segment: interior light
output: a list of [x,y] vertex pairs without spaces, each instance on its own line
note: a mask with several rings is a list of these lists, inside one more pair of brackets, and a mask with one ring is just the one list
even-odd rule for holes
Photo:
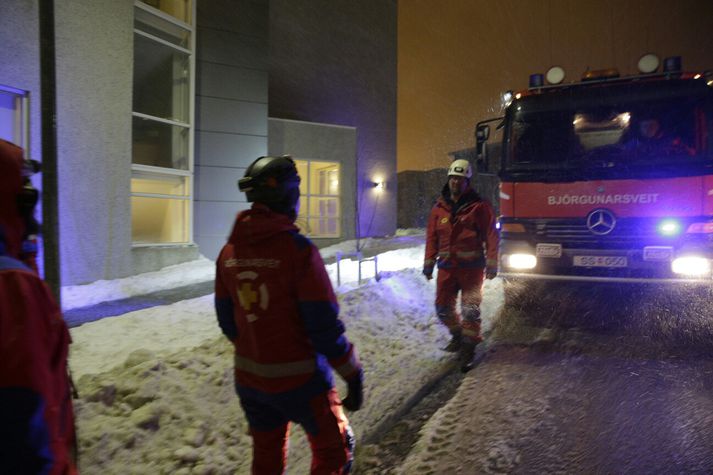
[[674,220],[663,220],[658,225],[658,231],[660,235],[667,236],[673,236],[678,235],[681,231],[681,227],[680,223]]
[[515,99],[519,99],[523,96],[522,95],[521,93],[517,93],[515,96]]
[[531,254],[519,253],[517,254],[506,255],[505,263],[507,267],[515,269],[523,270],[532,269],[536,266],[537,262],[537,258]]
[[647,74],[655,72],[658,69],[660,60],[656,54],[649,53],[642,56],[639,60],[637,65],[640,72],[644,74]]
[[673,260],[671,266],[672,271],[676,274],[693,277],[697,277],[709,275],[711,271],[711,264],[710,260],[699,256],[682,256]]
[[377,178],[377,180],[373,182],[373,185],[377,192],[378,191],[383,191],[385,188],[385,182],[382,180],[378,180]]

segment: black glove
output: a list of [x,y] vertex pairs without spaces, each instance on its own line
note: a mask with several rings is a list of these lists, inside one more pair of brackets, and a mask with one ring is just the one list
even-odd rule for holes
[[497,275],[498,271],[497,267],[486,267],[485,276],[486,279],[490,280],[494,279]]
[[356,411],[361,408],[363,401],[363,371],[360,369],[356,374],[346,381],[348,390],[347,395],[342,401],[343,407],[350,411]]
[[433,277],[433,270],[434,270],[433,266],[424,266],[422,272],[424,276],[425,276],[427,280],[431,280]]

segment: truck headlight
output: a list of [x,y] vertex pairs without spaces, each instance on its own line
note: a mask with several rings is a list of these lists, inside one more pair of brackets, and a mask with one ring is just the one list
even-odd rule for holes
[[683,256],[674,259],[671,264],[671,268],[673,273],[691,277],[697,277],[709,275],[711,271],[711,263],[709,259],[697,256]]
[[533,269],[537,263],[537,257],[531,254],[520,253],[518,254],[512,254],[504,256],[504,265],[509,268],[521,270]]

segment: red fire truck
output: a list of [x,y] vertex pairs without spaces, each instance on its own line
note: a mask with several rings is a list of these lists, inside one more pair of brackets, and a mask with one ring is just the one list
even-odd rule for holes
[[[499,220],[501,236],[501,272],[504,277],[634,282],[647,281],[696,281],[713,283],[713,75],[681,72],[680,57],[666,58],[662,72],[651,71],[652,58],[648,57],[648,72],[621,78],[615,70],[593,71],[575,83],[546,84],[543,75],[531,75],[529,89],[514,95],[499,123],[503,136],[497,171],[500,183]],[[481,170],[493,167],[495,161],[486,152],[491,119],[476,126],[478,165]],[[562,81],[562,70],[554,71],[551,82]]]

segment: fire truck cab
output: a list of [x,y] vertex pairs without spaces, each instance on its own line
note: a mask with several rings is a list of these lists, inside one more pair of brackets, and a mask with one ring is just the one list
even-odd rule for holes
[[[621,78],[614,70],[596,71],[575,83],[545,84],[542,75],[532,75],[529,89],[514,95],[499,126],[503,133],[500,159],[496,171],[500,181],[499,222],[501,235],[500,266],[503,277],[635,282],[646,281],[692,281],[713,283],[713,75],[681,72],[680,59],[668,58],[662,72],[651,72]],[[476,147],[480,169],[486,168],[490,159],[486,154],[490,125],[481,122],[476,128]]]

